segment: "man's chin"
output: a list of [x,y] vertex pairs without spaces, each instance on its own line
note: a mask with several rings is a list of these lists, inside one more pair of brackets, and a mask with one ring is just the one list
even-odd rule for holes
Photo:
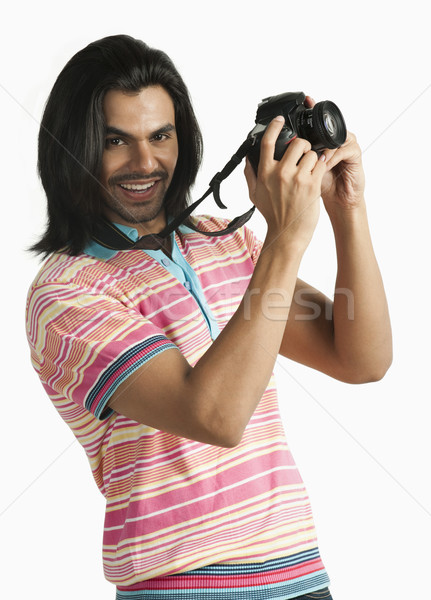
[[109,207],[105,215],[111,222],[117,223],[136,228],[138,226],[144,227],[149,230],[149,233],[155,233],[164,228],[166,222],[164,209],[162,205],[157,211],[141,211],[137,210],[132,212],[125,210],[122,206],[122,210],[119,210],[114,207]]

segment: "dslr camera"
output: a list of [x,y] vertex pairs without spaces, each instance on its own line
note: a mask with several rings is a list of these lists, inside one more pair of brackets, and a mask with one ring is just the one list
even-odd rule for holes
[[338,148],[345,142],[347,133],[345,122],[341,112],[333,102],[329,101],[317,102],[313,108],[305,107],[305,96],[304,92],[288,93],[266,98],[258,105],[254,129],[249,133],[248,138],[253,138],[254,142],[247,155],[253,167],[257,171],[260,154],[260,145],[261,139],[270,121],[278,115],[282,115],[285,119],[285,123],[280,133],[275,145],[274,159],[280,160],[284,154],[290,142],[297,137],[304,138],[310,142],[313,150],[320,155],[322,150]]

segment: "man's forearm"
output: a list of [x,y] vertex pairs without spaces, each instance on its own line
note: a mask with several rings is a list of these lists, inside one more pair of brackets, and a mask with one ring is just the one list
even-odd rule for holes
[[[239,307],[220,335],[190,373],[188,379],[190,387],[187,396],[190,399],[196,398],[196,406],[192,406],[190,412],[197,414],[203,410],[209,413],[202,421],[211,423],[213,428],[217,431],[217,421],[220,421],[220,430],[232,431],[231,438],[235,439],[242,432],[255,409],[270,379],[280,347],[294,292],[298,269],[303,252],[284,251],[275,243],[264,246],[248,288]],[[283,301],[274,302],[272,298],[275,290],[283,290]],[[205,399],[199,394],[194,394],[192,390],[205,390]]]
[[365,205],[364,202],[353,208],[332,207],[329,214],[334,231],[337,251],[338,269],[333,309],[334,343],[336,354],[350,372],[352,382],[362,382],[380,379],[391,364],[392,356],[392,341],[390,320],[385,292],[379,268],[375,256],[370,235]]

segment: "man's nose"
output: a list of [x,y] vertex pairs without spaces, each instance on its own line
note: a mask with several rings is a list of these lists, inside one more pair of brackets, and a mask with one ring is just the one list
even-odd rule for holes
[[134,147],[130,159],[130,164],[131,170],[138,172],[150,173],[157,169],[157,160],[154,154],[154,150],[149,142],[141,142]]

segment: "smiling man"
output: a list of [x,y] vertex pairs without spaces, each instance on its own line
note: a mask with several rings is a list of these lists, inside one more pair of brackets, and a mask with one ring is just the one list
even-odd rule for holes
[[178,144],[175,126],[175,112],[173,102],[168,93],[160,86],[151,86],[132,94],[116,90],[109,91],[104,98],[103,109],[106,122],[106,140],[102,167],[101,182],[105,190],[104,197],[106,203],[105,214],[111,221],[133,226],[139,223],[146,223],[147,228],[155,232],[160,231],[165,225],[164,198],[172,180],[178,156]]
[[[391,331],[384,289],[370,239],[365,206],[361,152],[352,133],[342,147],[316,155],[308,141],[295,138],[280,161],[274,160],[274,147],[284,120],[276,116],[263,135],[257,175],[248,162],[245,171],[250,198],[267,222],[267,233],[262,244],[248,228],[240,227],[226,235],[212,236],[227,226],[223,219],[192,217],[165,237],[158,235],[185,210],[202,156],[201,136],[185,84],[167,55],[127,36],[113,36],[96,41],[77,53],[62,70],[48,99],[39,135],[39,171],[48,201],[48,225],[34,249],[47,257],[28,292],[27,329],[33,364],[49,397],[86,451],[96,483],[107,500],[103,549],[105,575],[117,588],[117,600],[184,599],[238,600],[330,599],[329,580],[319,552],[308,495],[285,438],[272,372],[278,353],[345,382],[360,383],[381,379],[391,362]],[[333,302],[298,278],[298,270],[319,218],[320,195],[332,224],[337,247],[338,271]]]

